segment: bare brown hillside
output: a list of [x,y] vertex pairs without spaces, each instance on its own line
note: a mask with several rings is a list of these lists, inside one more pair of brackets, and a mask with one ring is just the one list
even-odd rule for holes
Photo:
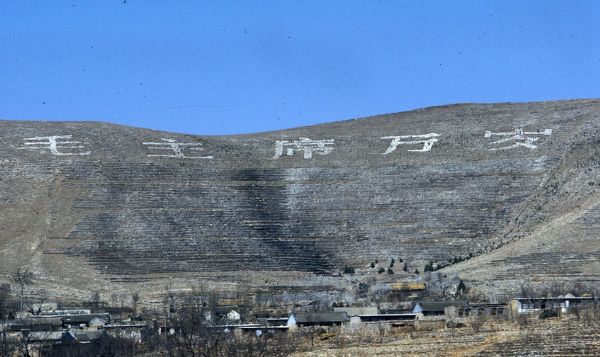
[[162,289],[167,282],[183,287],[203,280],[225,285],[234,282],[275,285],[311,281],[318,286],[331,284],[329,278],[346,266],[362,267],[377,258],[401,257],[415,264],[430,261],[446,262],[456,257],[475,257],[445,269],[459,272],[475,286],[511,290],[522,280],[561,279],[571,281],[599,281],[600,183],[600,99],[514,104],[469,104],[438,107],[275,132],[239,136],[209,137],[160,132],[104,123],[0,121],[0,280],[6,280],[17,266],[31,266],[36,276],[36,286],[58,294],[87,298],[92,290],[136,289],[150,294]]

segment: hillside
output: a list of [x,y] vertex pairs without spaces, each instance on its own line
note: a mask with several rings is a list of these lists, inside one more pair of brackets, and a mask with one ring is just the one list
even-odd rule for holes
[[161,132],[97,122],[46,122],[0,121],[0,281],[7,279],[16,266],[30,266],[35,271],[36,285],[57,294],[87,297],[90,291],[133,288],[152,293],[169,282],[183,286],[208,279],[225,283],[245,281],[260,285],[262,277],[277,278],[282,285],[298,278],[319,279],[337,272],[344,266],[366,266],[372,260],[399,256],[411,262],[448,261],[456,257],[475,257],[444,269],[458,272],[474,286],[510,290],[526,279],[539,283],[553,278],[587,282],[600,280],[600,100],[567,101],[517,104],[470,104],[445,106],[254,135],[207,137]]

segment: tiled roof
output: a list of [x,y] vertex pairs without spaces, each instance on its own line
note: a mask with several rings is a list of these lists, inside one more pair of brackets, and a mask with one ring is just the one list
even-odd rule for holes
[[294,314],[296,322],[301,323],[336,322],[344,322],[349,320],[346,312],[319,312],[317,313],[300,313]]

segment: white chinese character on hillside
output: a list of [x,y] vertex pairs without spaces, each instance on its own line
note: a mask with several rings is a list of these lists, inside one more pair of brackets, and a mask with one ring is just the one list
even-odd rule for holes
[[328,155],[333,149],[334,139],[316,140],[312,140],[301,136],[300,139],[295,141],[276,141],[275,154],[274,159],[281,157],[284,153],[288,156],[292,156],[297,151],[302,151],[304,159],[311,159],[314,153],[321,155]]
[[59,136],[42,136],[38,137],[24,138],[24,145],[18,149],[33,150],[35,151],[40,150],[42,151],[47,150],[54,156],[81,156],[90,155],[91,151],[79,152],[64,152],[64,149],[82,149],[84,147],[80,141],[71,141],[72,135],[63,135]]
[[[545,129],[542,131],[525,132],[522,128],[518,128],[511,132],[501,132],[495,133],[487,130],[484,135],[485,138],[490,138],[494,136],[505,137],[501,139],[490,143],[499,147],[490,148],[491,151],[497,150],[514,149],[512,148],[524,147],[530,149],[537,149],[537,147],[534,143],[538,141],[540,135],[550,136],[552,133],[552,129]],[[514,142],[513,144],[505,146],[499,146],[500,144]]]
[[201,143],[186,142],[186,143],[179,142],[175,139],[169,139],[161,138],[162,142],[142,142],[146,147],[151,150],[166,150],[170,153],[158,154],[148,154],[147,157],[164,157],[175,158],[198,159],[213,159],[213,156],[188,156],[183,152],[188,150],[193,151],[199,151],[204,150]]
[[421,144],[423,145],[421,149],[409,149],[406,151],[413,152],[425,152],[430,151],[433,146],[435,142],[439,141],[438,136],[439,138],[440,134],[434,133],[429,133],[427,134],[414,135],[394,136],[389,136],[381,137],[382,140],[392,140],[384,155],[389,154],[397,149],[398,145],[417,145]]

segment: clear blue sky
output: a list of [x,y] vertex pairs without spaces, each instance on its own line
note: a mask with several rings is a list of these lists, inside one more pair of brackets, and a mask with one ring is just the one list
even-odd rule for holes
[[69,120],[99,120],[137,126],[199,134],[227,134],[263,131],[407,110],[427,106],[464,102],[530,101],[600,97],[600,1],[178,1],[42,1],[8,0],[0,2],[0,119]]

